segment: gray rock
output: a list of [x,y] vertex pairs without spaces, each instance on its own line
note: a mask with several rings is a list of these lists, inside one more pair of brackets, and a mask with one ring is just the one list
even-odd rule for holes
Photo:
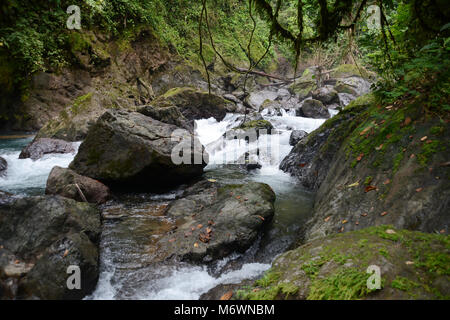
[[291,146],[295,146],[299,141],[308,135],[309,134],[305,131],[301,130],[293,130],[290,136],[289,143]]
[[193,124],[186,119],[181,113],[177,107],[173,105],[170,105],[166,107],[158,107],[151,105],[145,105],[147,106],[142,106],[137,109],[137,112],[141,113],[156,120],[169,124],[175,125],[186,130],[193,131]]
[[2,177],[6,175],[7,166],[8,166],[7,162],[4,158],[0,157],[0,177]]
[[233,102],[237,104],[243,102],[237,98],[237,97],[232,94],[224,94],[223,97],[225,99]]
[[256,239],[262,227],[270,221],[274,213],[275,194],[267,184],[252,182],[240,185],[223,185],[206,181],[201,181],[188,189],[182,199],[173,202],[167,212],[167,215],[178,218],[180,223],[174,232],[165,236],[160,240],[158,245],[165,249],[160,252],[159,259],[166,259],[174,257],[197,262],[222,258],[235,251],[243,252],[251,246]]
[[[204,149],[200,142],[187,131],[181,132],[172,138],[172,134],[178,127],[155,120],[140,113],[115,110],[111,110],[104,113],[90,129],[86,138],[80,147],[74,161],[70,164],[70,168],[79,174],[101,181],[110,186],[118,187],[137,188],[148,190],[158,190],[162,188],[176,185],[202,175],[205,162],[196,164],[196,159],[202,159]],[[191,151],[190,163],[174,164],[171,157],[174,148]]]
[[327,108],[320,101],[313,99],[309,99],[304,101],[302,106],[301,108],[297,110],[297,115],[300,116],[311,118],[319,119],[320,118],[330,118],[330,115]]
[[76,152],[72,144],[72,143],[64,141],[65,140],[46,138],[38,138],[33,140],[30,144],[23,149],[19,156],[19,159],[31,158],[33,160],[39,159],[46,154],[57,153],[71,153]]
[[[0,250],[0,287],[9,288],[8,292],[0,293],[0,298],[38,299],[81,299],[95,288],[99,273],[98,262],[99,257],[98,246],[101,231],[100,212],[94,207],[86,203],[80,203],[73,200],[57,196],[41,196],[20,199],[0,205],[0,242],[2,246]],[[71,265],[79,266],[81,271],[81,290],[68,290],[66,283],[68,277],[67,268]]]
[[[55,166],[50,173],[47,181],[45,193],[51,195],[60,195],[64,197],[73,199],[80,202],[84,202],[83,195],[89,203],[94,203],[101,204],[107,201],[110,196],[109,188],[100,182],[91,178],[82,176],[69,169]],[[82,194],[80,194],[80,189]]]
[[326,86],[318,89],[312,92],[312,97],[313,99],[321,101],[324,105],[328,105],[336,103],[340,103],[339,102],[338,92],[331,87],[332,86]]

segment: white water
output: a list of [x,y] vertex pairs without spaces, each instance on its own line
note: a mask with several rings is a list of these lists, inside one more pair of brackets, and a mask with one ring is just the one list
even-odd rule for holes
[[72,144],[75,149],[75,153],[61,154],[49,154],[45,155],[40,159],[34,161],[30,159],[19,159],[20,150],[10,149],[6,149],[0,150],[0,156],[7,160],[8,166],[5,177],[0,177],[0,190],[16,194],[23,195],[31,193],[43,193],[49,173],[54,166],[67,167],[76,155],[80,142],[77,142]]

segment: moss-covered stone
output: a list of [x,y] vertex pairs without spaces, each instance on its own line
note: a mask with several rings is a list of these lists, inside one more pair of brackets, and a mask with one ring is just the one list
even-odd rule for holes
[[[293,250],[287,252],[277,258],[270,270],[251,287],[242,288],[238,293],[238,298],[245,299],[390,299],[450,299],[450,236],[416,232],[395,229],[391,226],[378,226],[342,234],[337,234],[313,241]],[[367,282],[371,274],[366,271],[370,265],[380,266],[381,284],[380,289],[368,289]],[[445,285],[435,286],[436,280]]]

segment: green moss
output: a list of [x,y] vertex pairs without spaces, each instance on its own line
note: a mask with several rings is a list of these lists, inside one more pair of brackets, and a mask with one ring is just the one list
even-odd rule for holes
[[78,97],[75,99],[71,108],[72,115],[77,115],[83,112],[87,109],[89,108],[91,100],[93,94],[94,93],[90,92],[86,94]]
[[446,147],[438,140],[433,140],[429,143],[425,142],[422,147],[420,152],[417,157],[418,162],[423,166],[426,166],[429,162],[434,154],[441,151],[445,151]]
[[368,176],[364,181],[364,185],[368,186],[372,182],[373,178],[372,176]]
[[401,277],[402,276],[397,276],[391,283],[391,285],[392,287],[409,293],[414,289],[420,287],[420,284],[417,283],[407,278]]
[[251,128],[260,129],[272,129],[273,127],[271,123],[269,121],[265,120],[254,120],[246,122],[245,123],[233,129],[253,129]]
[[368,73],[361,67],[359,69],[356,65],[350,64],[344,64],[340,65],[331,72],[330,76],[334,78],[340,78],[353,76],[357,76],[368,77]]
[[370,274],[363,272],[356,268],[344,268],[338,272],[322,279],[317,280],[312,283],[310,288],[310,292],[308,296],[308,300],[348,300],[361,298],[376,290],[367,289],[367,281],[370,276]]

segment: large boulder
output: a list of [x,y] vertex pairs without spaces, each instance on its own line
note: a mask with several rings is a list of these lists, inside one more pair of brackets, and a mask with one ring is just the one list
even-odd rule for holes
[[305,131],[301,130],[293,130],[290,136],[289,143],[291,146],[295,146],[298,142],[308,135],[309,134]]
[[45,138],[35,138],[30,144],[23,149],[19,156],[19,159],[31,158],[32,160],[36,160],[42,158],[45,154],[58,153],[74,153],[75,149],[72,143],[57,139]]
[[0,177],[3,177],[6,173],[7,168],[8,164],[6,160],[4,158],[0,157]]
[[[201,143],[186,130],[175,131],[178,127],[155,120],[140,113],[115,110],[106,112],[100,117],[94,126],[90,129],[86,138],[80,146],[78,153],[69,167],[79,174],[101,181],[110,186],[133,188],[142,188],[150,190],[159,190],[163,187],[173,186],[202,175],[204,166],[206,166],[203,156],[207,156],[204,152]],[[172,154],[181,160],[180,151],[190,151],[191,154],[183,154],[184,162],[177,164],[172,161]]]
[[309,99],[304,101],[301,108],[297,109],[297,115],[300,116],[317,119],[330,118],[330,115],[328,109],[323,105],[321,101],[313,99]]
[[[0,298],[37,299],[81,299],[95,288],[99,273],[99,254],[98,247],[101,229],[100,212],[92,205],[57,196],[40,196],[15,200],[0,205]],[[67,271],[69,266],[76,266],[80,267],[81,283],[81,289],[68,289],[67,280],[70,275]]]
[[335,90],[330,86],[324,86],[312,92],[312,97],[313,99],[321,101],[324,105],[329,105],[337,103],[339,103],[339,99],[338,92]]
[[296,79],[293,83],[289,85],[288,89],[292,94],[296,94],[301,101],[311,95],[313,91],[317,89],[317,82],[315,78],[316,71],[317,67],[312,67],[305,70],[300,78]]
[[50,173],[47,181],[45,193],[51,195],[60,195],[64,197],[73,199],[81,202],[86,200],[90,203],[102,204],[108,200],[110,196],[109,188],[100,182],[91,178],[79,175],[72,170],[55,166]]
[[194,130],[193,124],[185,118],[177,107],[173,105],[169,105],[165,107],[158,107],[151,105],[146,105],[138,108],[136,111],[154,119],[165,123],[172,124],[190,131]]
[[172,203],[165,214],[178,221],[176,230],[162,238],[157,246],[164,249],[159,251],[159,259],[174,257],[197,262],[205,262],[222,258],[235,251],[243,252],[249,248],[256,239],[263,226],[269,222],[274,214],[274,208],[275,194],[267,184],[252,182],[240,185],[222,185],[216,182],[206,181],[201,181],[188,189],[182,198]]
[[[385,300],[434,299],[448,299],[450,294],[449,267],[450,258],[449,243],[449,236],[422,233],[396,229],[391,226],[380,226],[318,239],[283,254],[276,259],[271,268],[262,279],[256,281],[253,286],[248,286],[237,292],[234,296],[241,299],[269,300],[273,299],[330,300],[381,299]],[[373,275],[376,269],[380,272],[379,288]],[[369,288],[367,283],[375,285]]]
[[235,110],[236,106],[234,103],[226,100],[220,96],[188,87],[184,87],[180,88],[175,88],[171,89],[151,103],[156,107],[165,107],[173,105],[177,107],[183,116],[193,124],[194,120],[213,117],[218,121],[222,121],[227,112],[231,112]]

